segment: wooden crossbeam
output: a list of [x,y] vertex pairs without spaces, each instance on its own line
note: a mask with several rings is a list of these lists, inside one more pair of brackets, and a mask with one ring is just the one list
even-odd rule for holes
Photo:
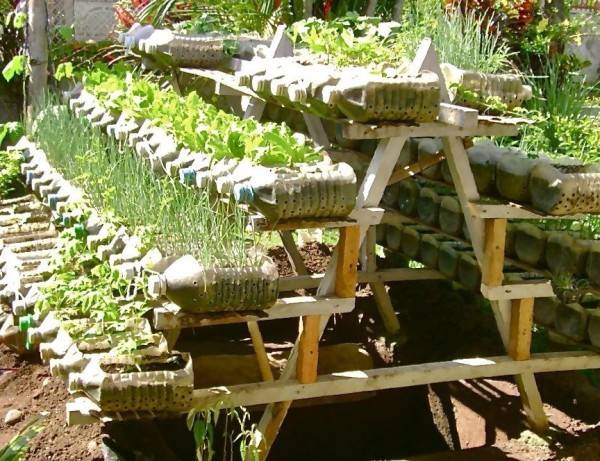
[[187,313],[180,310],[175,306],[154,308],[153,319],[154,328],[158,330],[167,330],[181,328],[188,328],[240,323],[288,318],[296,318],[306,315],[318,315],[335,314],[351,312],[354,308],[354,299],[347,299],[336,297],[324,297],[299,296],[279,299],[275,305],[269,309],[262,311],[253,311],[245,313],[239,312],[232,312],[197,314]]
[[[506,356],[483,358],[469,358],[423,364],[364,370],[351,371],[322,375],[312,384],[303,384],[293,379],[194,390],[191,408],[213,408],[217,406],[223,408],[259,405],[282,399],[286,401],[340,395],[469,379],[487,378],[503,376],[600,368],[600,354],[578,351],[533,354],[528,360],[514,360]],[[103,413],[98,405],[86,398],[79,397],[67,403],[67,421],[69,425],[84,424],[150,417],[160,417],[164,415],[145,412],[117,413]],[[280,412],[271,415],[272,417],[281,416]],[[274,405],[274,409],[281,409],[281,405]]]
[[389,180],[387,185],[391,185],[406,179],[412,177],[428,168],[441,162],[446,158],[444,154],[438,154],[424,158],[413,164],[400,167],[394,171]]
[[277,381],[270,383],[258,383],[214,388],[194,391],[193,406],[199,408],[209,408],[220,404],[224,407],[249,406],[267,403],[277,400],[302,399],[405,387],[461,380],[545,372],[600,368],[600,355],[587,352],[560,352],[533,354],[530,359],[518,361],[505,356],[465,359],[395,367],[343,372],[319,376],[316,382],[311,384],[301,384],[297,380]]

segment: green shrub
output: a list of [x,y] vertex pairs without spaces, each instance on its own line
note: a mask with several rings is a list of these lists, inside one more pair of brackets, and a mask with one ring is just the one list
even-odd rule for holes
[[11,196],[15,193],[23,189],[23,184],[21,180],[20,168],[21,158],[20,154],[14,152],[0,151],[0,199],[7,198]]

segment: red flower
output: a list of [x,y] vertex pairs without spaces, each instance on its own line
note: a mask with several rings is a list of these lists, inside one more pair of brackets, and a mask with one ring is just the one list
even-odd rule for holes
[[129,28],[135,23],[135,19],[133,15],[122,7],[118,5],[114,5],[114,9],[118,20],[121,24],[127,28]]
[[131,0],[131,2],[134,8],[136,9],[140,9],[146,6],[147,5],[149,0]]
[[329,16],[333,6],[333,0],[325,0],[324,4],[323,5],[323,13],[325,18],[327,18]]

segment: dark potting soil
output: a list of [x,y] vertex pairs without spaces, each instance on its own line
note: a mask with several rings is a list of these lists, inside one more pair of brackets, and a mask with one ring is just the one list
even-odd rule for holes
[[187,363],[183,356],[178,354],[165,359],[159,359],[135,364],[113,363],[102,363],[100,366],[103,371],[110,374],[117,373],[147,372],[158,371],[175,371],[183,369]]

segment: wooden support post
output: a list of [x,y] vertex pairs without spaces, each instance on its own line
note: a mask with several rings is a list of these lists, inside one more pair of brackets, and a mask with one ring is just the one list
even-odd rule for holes
[[307,270],[302,257],[298,249],[294,240],[293,235],[291,231],[278,231],[285,251],[292,266],[292,268],[297,275],[309,275]]
[[485,231],[484,244],[484,255],[482,269],[482,279],[483,283],[491,287],[501,285],[503,278],[504,254],[505,250],[505,239],[507,223],[507,219],[486,219],[484,226]]
[[320,328],[320,324],[321,316],[316,315],[314,316],[306,316],[302,317],[302,329],[299,340],[299,348],[296,374],[299,382],[305,384],[311,383],[316,381],[319,350]]
[[360,226],[348,226],[350,227],[340,228],[340,236],[338,246],[338,257],[336,263],[335,294],[340,297],[347,298],[355,298],[358,270],[358,263],[360,243]]
[[247,322],[247,324],[250,335],[261,375],[264,381],[273,381],[274,379],[264,344],[263,338],[259,328],[258,323],[254,321]]
[[530,355],[531,338],[533,321],[533,312],[534,298],[527,298],[525,299],[517,299],[512,301],[512,310],[510,322],[510,334],[508,352],[511,358],[515,360],[524,360],[529,359]]
[[47,87],[48,46],[47,15],[46,0],[28,0],[27,37],[29,52],[29,59],[30,71],[27,98],[27,117],[32,118],[38,105],[43,101]]
[[[388,333],[396,335],[401,331],[401,326],[396,314],[389,295],[386,289],[385,284],[381,281],[374,281],[369,283],[370,287],[373,292],[375,302],[385,328]],[[375,249],[376,241],[376,231],[373,225],[368,230],[364,244],[366,249],[367,272],[371,273],[375,273],[377,269]]]

